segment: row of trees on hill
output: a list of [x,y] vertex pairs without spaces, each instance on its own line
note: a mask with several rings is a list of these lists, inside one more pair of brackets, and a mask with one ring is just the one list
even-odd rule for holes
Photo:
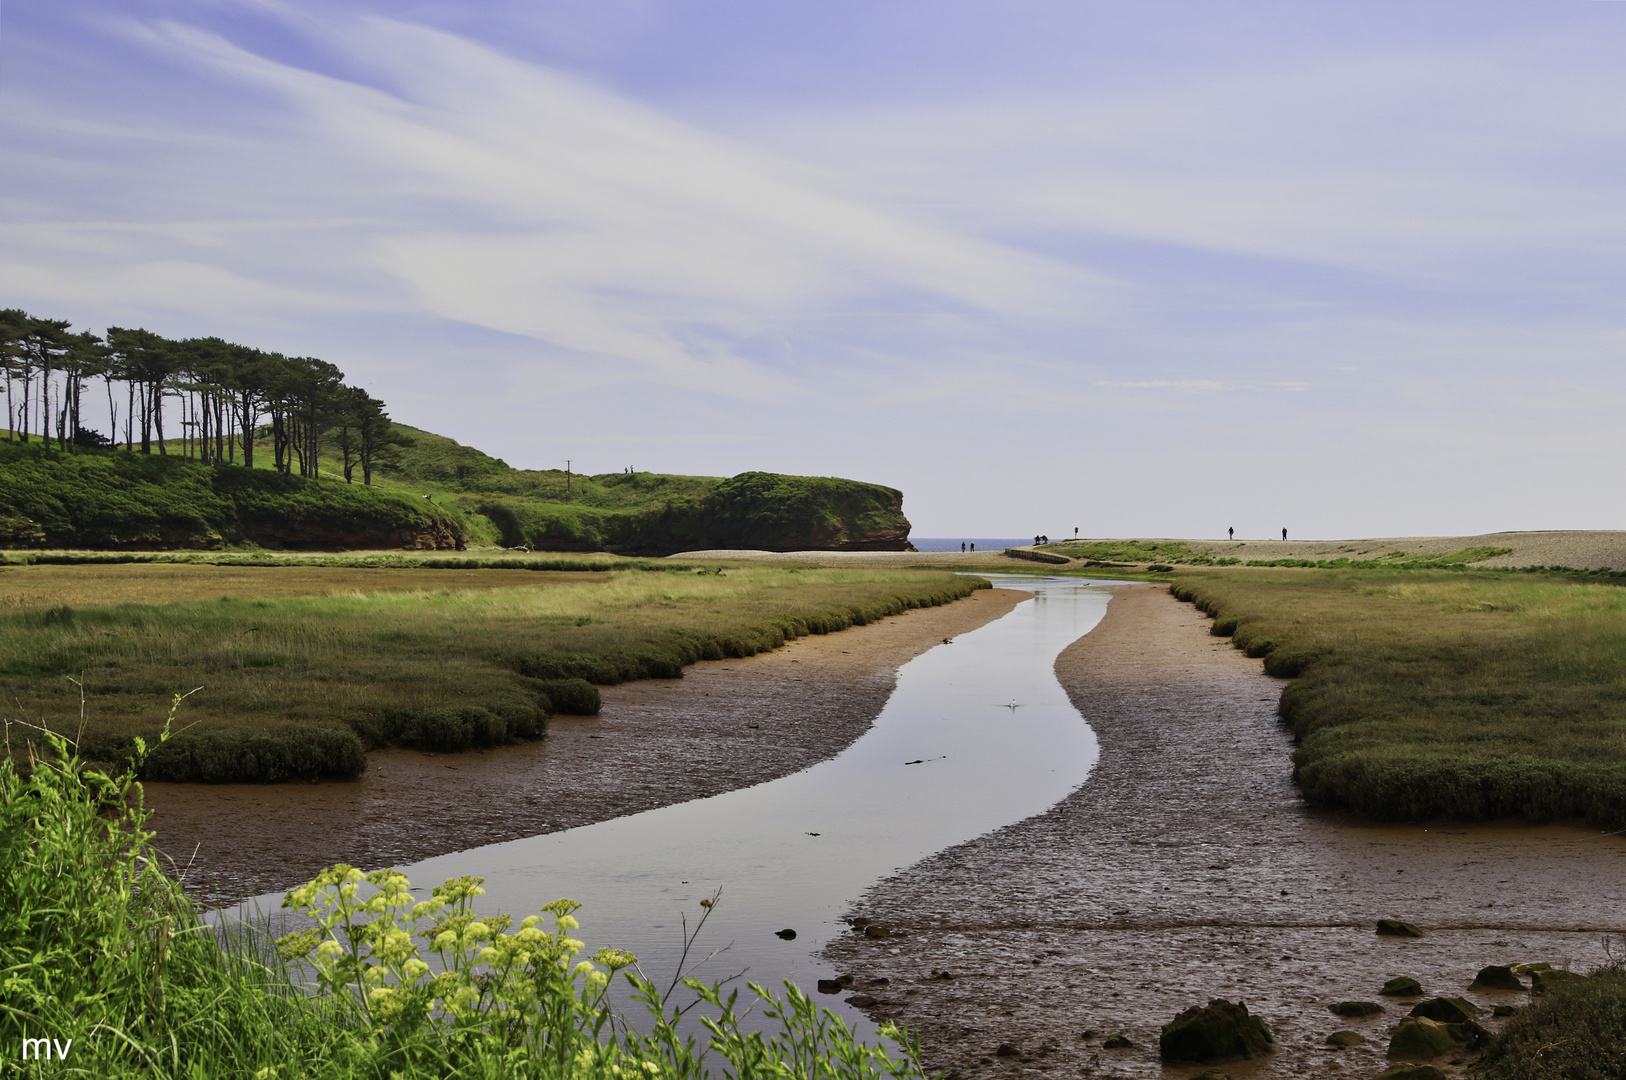
[[[311,357],[290,357],[210,337],[173,340],[143,329],[108,328],[103,337],[87,331],[71,332],[69,321],[34,317],[19,309],[0,310],[0,370],[4,370],[8,441],[41,440],[65,452],[94,447],[168,455],[170,438],[178,439],[182,456],[208,463],[254,466],[255,440],[269,435],[276,470],[315,477],[324,444],[338,453],[346,482],[352,482],[358,465],[364,484],[370,484],[374,467],[392,446],[402,445],[381,402],[359,387],[345,385],[343,373],[331,363]],[[99,412],[96,382],[106,394],[107,436],[87,425],[85,411]],[[166,433],[166,416],[178,419],[179,433]]]

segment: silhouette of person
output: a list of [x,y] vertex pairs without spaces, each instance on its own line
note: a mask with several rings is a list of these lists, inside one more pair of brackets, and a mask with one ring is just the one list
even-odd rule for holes
[[1282,540],[1286,541],[1288,537],[1287,534],[1287,529],[1284,527],[1282,530]]
[[975,543],[971,541],[970,546],[970,550],[973,554],[975,551]]
[[962,541],[961,546],[961,552],[964,553],[966,552],[966,542]]
[[1234,527],[1230,527],[1228,530],[1228,539],[1234,540]]

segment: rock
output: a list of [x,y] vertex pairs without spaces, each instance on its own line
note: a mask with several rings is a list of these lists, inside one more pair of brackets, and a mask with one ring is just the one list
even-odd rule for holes
[[1124,1034],[1118,1034],[1107,1038],[1101,1046],[1105,1049],[1121,1049],[1132,1048],[1134,1044]]
[[1271,1032],[1262,1019],[1249,1015],[1244,1002],[1233,1003],[1223,999],[1214,999],[1206,1006],[1189,1008],[1163,1027],[1159,1042],[1160,1054],[1165,1062],[1204,1062],[1224,1060],[1248,1059],[1270,1051],[1273,1043]]
[[795,940],[797,936],[797,932],[793,929],[788,928],[775,932],[776,936],[783,940]]
[[1532,994],[1545,994],[1561,983],[1587,977],[1562,969],[1535,970],[1532,974]]
[[1020,1051],[1012,1045],[1008,1043],[1001,1043],[995,1051],[997,1057],[1014,1057],[1019,1056]]
[[1414,1061],[1437,1057],[1455,1049],[1456,1043],[1446,1025],[1425,1017],[1406,1017],[1392,1033],[1387,1055],[1391,1059]]
[[1471,988],[1520,991],[1524,989],[1523,983],[1510,966],[1500,965],[1491,965],[1481,969],[1471,984]]
[[1366,1041],[1364,1036],[1352,1030],[1343,1030],[1332,1033],[1325,1042],[1328,1046],[1343,1047],[1357,1045]]
[[1347,1001],[1328,1005],[1329,1010],[1336,1015],[1344,1017],[1364,1017],[1380,1014],[1385,1010],[1379,1003],[1356,1001]]
[[[849,974],[837,975],[835,982],[839,983],[844,987],[851,987],[855,981],[855,977]],[[879,980],[884,983],[887,980]]]
[[890,936],[890,932],[886,927],[875,924],[869,924],[864,927],[863,932],[865,937],[871,939],[880,939]]
[[1410,938],[1420,938],[1424,936],[1423,931],[1414,925],[1404,921],[1383,919],[1377,922],[1377,934],[1383,936],[1392,936]]
[[1406,977],[1397,977],[1386,982],[1380,991],[1380,995],[1405,997],[1410,996],[1421,996],[1423,991],[1420,984],[1417,980]]
[[825,994],[838,994],[842,992],[846,989],[840,981],[832,979],[817,979],[817,992]]
[[1519,1011],[1517,1007],[1509,1005],[1495,1005],[1492,1010],[1493,1017],[1508,1017],[1513,1015]]
[[846,1003],[856,1008],[863,1009],[870,1008],[880,1003],[878,1000],[872,996],[863,994],[856,994],[846,999]]
[[1475,1021],[1468,1021],[1460,1023],[1450,1023],[1445,1026],[1454,1041],[1462,1045],[1465,1050],[1476,1051],[1482,1048],[1490,1039],[1489,1033]]
[[[867,985],[873,987],[885,987],[890,985],[890,980],[885,977],[878,977],[869,981]],[[850,976],[845,978],[851,979]]]
[[1538,971],[1545,971],[1552,970],[1550,964],[1544,963],[1526,963],[1524,964],[1511,965],[1511,969],[1514,974],[1520,976],[1532,975]]
[[1086,1040],[1092,1039],[1098,1036],[1097,1030],[1092,1028],[1088,1028],[1081,1033],[1080,1038]]
[[1474,1020],[1479,1011],[1472,1003],[1461,997],[1450,998],[1436,997],[1420,1003],[1411,1010],[1409,1016],[1426,1018],[1442,1023],[1460,1023]]
[[1415,1064],[1408,1062],[1398,1062],[1380,1074],[1378,1080],[1445,1080],[1445,1074],[1435,1066],[1426,1064]]

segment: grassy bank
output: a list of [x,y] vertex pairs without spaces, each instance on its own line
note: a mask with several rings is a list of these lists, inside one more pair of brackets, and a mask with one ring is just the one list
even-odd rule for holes
[[1572,575],[1413,570],[1246,570],[1182,573],[1172,590],[1216,617],[1212,632],[1230,636],[1272,674],[1297,677],[1282,693],[1281,713],[1300,741],[1294,757],[1295,779],[1312,804],[1349,809],[1379,820],[1521,816],[1531,820],[1580,819],[1615,828],[1626,821],[1626,589]]
[[[741,1034],[733,1001],[691,978],[664,993],[637,968],[635,957],[609,949],[580,962],[573,902],[557,901],[512,927],[508,915],[477,918],[471,906],[480,880],[466,877],[414,896],[406,879],[390,870],[367,876],[340,866],[290,895],[290,905],[317,915],[321,930],[285,939],[276,952],[245,935],[217,932],[202,921],[149,844],[137,787],[128,777],[95,772],[33,733],[40,757],[25,774],[13,758],[0,761],[0,1042],[7,1076],[111,1076],[177,1080],[251,1080],[581,1077],[614,1080],[704,1077],[920,1077],[918,1059],[907,1050],[894,1061],[881,1049],[858,1044],[842,1024],[795,989],[764,1003],[782,1022],[768,1038]],[[633,1028],[611,1012],[603,992],[611,977],[631,978],[649,1007]],[[702,1043],[678,1034],[675,1001],[698,999],[711,1036]]]
[[30,566],[0,572],[0,596],[16,575],[54,576],[55,604],[0,611],[0,687],[9,717],[82,731],[84,752],[107,761],[126,756],[138,737],[154,738],[153,721],[173,693],[192,691],[187,713],[198,724],[154,752],[145,766],[148,778],[223,782],[356,775],[368,748],[390,744],[450,751],[540,737],[548,713],[597,711],[597,684],[676,676],[696,660],[752,655],[808,633],[824,633],[967,596],[977,585],[948,574],[898,571],[749,567],[717,572],[494,572],[280,567],[248,571],[202,566]]

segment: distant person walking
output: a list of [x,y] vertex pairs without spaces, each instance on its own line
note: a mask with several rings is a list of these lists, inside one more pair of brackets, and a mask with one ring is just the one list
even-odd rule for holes
[[1286,541],[1288,537],[1287,529],[1284,527],[1282,530],[1282,540]]
[[1234,527],[1228,527],[1228,539],[1234,540]]
[[975,553],[975,543],[971,541],[970,546],[970,552]]
[[962,541],[961,546],[961,552],[964,553],[966,552],[966,542]]

